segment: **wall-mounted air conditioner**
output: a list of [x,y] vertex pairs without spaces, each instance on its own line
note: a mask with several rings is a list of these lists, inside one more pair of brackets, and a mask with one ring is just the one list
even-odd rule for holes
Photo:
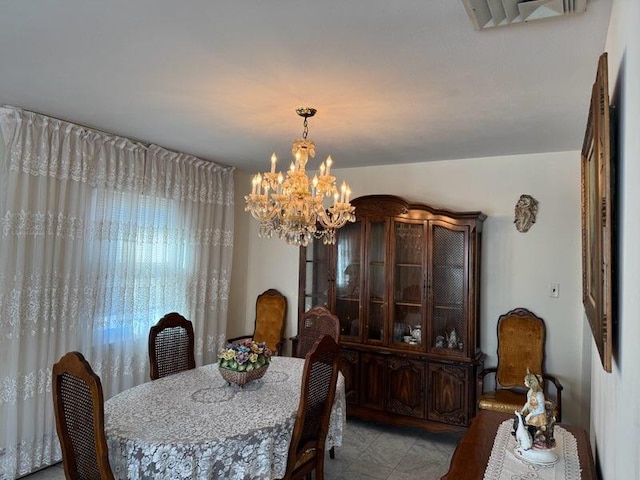
[[513,23],[528,22],[541,19],[586,11],[587,0],[462,0],[471,21],[476,30],[492,27],[508,25]]

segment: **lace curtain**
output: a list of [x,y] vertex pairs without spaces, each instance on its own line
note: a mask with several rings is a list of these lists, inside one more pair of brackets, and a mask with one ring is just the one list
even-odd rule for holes
[[233,240],[233,169],[154,146],[148,146],[15,108],[0,108],[0,125],[4,141],[4,155],[0,165],[0,480],[12,479],[61,460],[61,453],[56,433],[51,388],[51,367],[66,351],[81,350],[101,379],[106,398],[149,379],[147,343],[149,329],[165,312],[178,311],[195,324],[197,365],[214,362],[220,341],[225,335]]

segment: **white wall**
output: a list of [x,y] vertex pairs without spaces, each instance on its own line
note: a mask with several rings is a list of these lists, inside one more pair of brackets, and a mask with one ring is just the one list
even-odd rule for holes
[[[270,288],[278,289],[287,299],[288,303],[287,321],[285,333],[286,338],[293,336],[297,329],[298,249],[285,243],[277,238],[267,239],[258,237],[258,224],[244,208],[245,204],[244,197],[251,190],[251,175],[236,170],[234,179],[236,192],[235,207],[234,255],[227,331],[229,337],[252,333],[254,326],[256,296]],[[288,341],[284,353],[290,353],[290,345]]]
[[230,294],[228,310],[227,333],[227,338],[230,338],[251,333],[253,328],[253,318],[255,314],[255,307],[252,314],[248,304],[247,285],[249,276],[248,267],[248,254],[251,237],[249,232],[250,226],[250,216],[244,212],[244,187],[247,183],[248,175],[236,169],[234,173],[234,187],[235,191],[234,210],[234,244]]
[[604,480],[633,479],[640,478],[640,412],[639,408],[640,390],[640,323],[638,319],[640,308],[640,296],[637,291],[640,284],[640,223],[637,209],[640,202],[640,160],[640,31],[640,3],[636,0],[614,0],[606,47],[609,63],[609,83],[612,103],[616,106],[620,119],[619,179],[620,213],[619,223],[620,239],[618,243],[619,259],[618,289],[619,311],[617,333],[614,337],[613,366],[611,375],[604,372],[594,346],[592,361],[592,445],[596,451],[596,460]]
[[[585,322],[582,315],[581,292],[580,235],[580,168],[578,151],[537,155],[511,156],[335,170],[337,177],[350,183],[355,196],[377,193],[394,194],[408,199],[454,210],[480,210],[488,215],[484,228],[481,281],[481,346],[487,357],[485,365],[496,365],[496,323],[499,315],[517,307],[527,307],[546,320],[547,328],[547,370],[560,378],[565,388],[563,395],[563,421],[588,426],[589,402],[582,392],[589,391],[589,356],[583,358]],[[289,332],[295,333],[295,305],[297,301],[297,250],[278,240],[257,239],[257,222],[251,220],[248,274],[246,283],[247,302],[252,302],[257,294],[272,286],[285,292],[290,301]],[[537,223],[526,233],[519,233],[513,224],[515,204],[522,193],[533,195],[540,203]],[[549,297],[550,282],[560,283],[560,297],[556,299]],[[242,198],[249,186],[248,175],[245,190],[237,183],[237,201],[244,203]]]

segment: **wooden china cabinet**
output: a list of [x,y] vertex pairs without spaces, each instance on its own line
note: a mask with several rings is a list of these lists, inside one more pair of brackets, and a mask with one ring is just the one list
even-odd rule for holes
[[388,195],[372,195],[354,199],[356,221],[338,230],[335,246],[316,242],[300,251],[299,316],[314,305],[324,304],[340,318],[341,370],[345,377],[349,415],[371,420],[441,430],[467,427],[475,411],[475,378],[483,363],[478,336],[481,235],[485,215],[479,212],[454,212],[433,208],[424,204],[410,203],[399,197]]

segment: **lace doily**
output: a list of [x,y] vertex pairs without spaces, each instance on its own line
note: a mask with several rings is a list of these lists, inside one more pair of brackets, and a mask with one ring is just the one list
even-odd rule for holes
[[513,451],[517,444],[514,437],[511,433],[513,425],[513,420],[506,420],[499,426],[483,480],[581,480],[581,472],[577,447],[577,440],[571,433],[559,426],[554,426],[554,435],[556,442],[556,452],[560,458],[556,464],[548,466],[534,465],[519,459]]

